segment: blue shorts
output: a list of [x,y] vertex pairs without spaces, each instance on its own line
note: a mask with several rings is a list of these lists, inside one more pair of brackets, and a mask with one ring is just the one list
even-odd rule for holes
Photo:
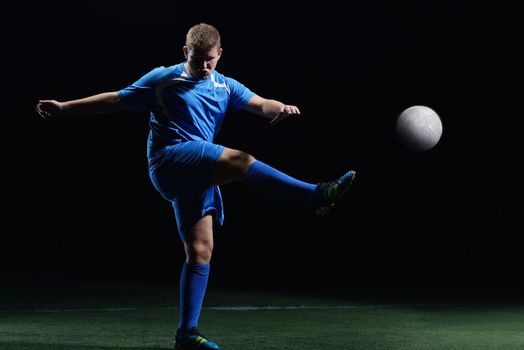
[[184,240],[198,220],[205,215],[212,212],[215,224],[222,225],[224,217],[222,197],[218,186],[211,185],[211,175],[216,162],[224,150],[223,146],[204,141],[189,141],[173,145],[166,146],[154,152],[154,161],[150,161],[149,174],[155,188],[164,198],[172,203],[180,236]]

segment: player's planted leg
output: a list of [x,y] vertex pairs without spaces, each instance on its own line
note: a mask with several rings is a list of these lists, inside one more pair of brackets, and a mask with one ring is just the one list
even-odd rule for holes
[[180,280],[180,322],[176,334],[174,338],[175,348],[181,350],[206,349],[219,349],[218,345],[204,337],[198,330],[198,322],[208,282],[210,267],[210,263],[213,247],[213,232],[212,228],[213,220],[212,216],[208,214],[199,219],[189,234],[184,237],[184,246],[186,253],[186,261],[183,267]]

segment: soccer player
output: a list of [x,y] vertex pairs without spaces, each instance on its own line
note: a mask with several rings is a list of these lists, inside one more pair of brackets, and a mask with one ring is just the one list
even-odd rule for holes
[[269,123],[273,125],[290,116],[296,116],[301,113],[296,106],[258,96],[240,82],[219,73],[215,70],[222,53],[220,34],[214,26],[200,22],[188,30],[183,51],[186,61],[169,67],[156,67],[135,82],[119,91],[103,93],[71,101],[40,100],[36,107],[38,114],[47,120],[64,115],[85,115],[107,113],[129,108],[141,113],[149,113],[150,117],[147,150],[150,177],[154,186],[162,196],[172,204],[179,233],[184,245],[186,260],[182,268],[180,283],[180,321],[174,339],[176,349],[219,349],[218,345],[205,337],[198,331],[198,321],[207,285],[213,248],[213,229],[223,223],[223,208],[219,186],[234,181],[240,181],[275,196],[300,199],[316,207],[316,214],[323,215],[329,212],[334,202],[346,192],[355,178],[355,172],[351,170],[334,181],[316,184],[307,183],[291,177],[256,159],[248,153],[213,143],[228,109],[242,109],[270,119]]

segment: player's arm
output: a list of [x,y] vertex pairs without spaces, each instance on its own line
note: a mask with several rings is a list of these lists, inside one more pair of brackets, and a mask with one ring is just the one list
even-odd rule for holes
[[62,102],[54,100],[40,100],[36,106],[36,110],[39,115],[45,119],[50,119],[65,115],[92,115],[109,113],[128,108],[122,101],[118,93],[119,92],[106,92],[95,95],[79,99]]
[[261,116],[271,119],[270,124],[271,126],[291,115],[299,115],[300,111],[297,106],[291,105],[287,105],[279,101],[271,99],[266,99],[255,94],[244,106],[243,109]]

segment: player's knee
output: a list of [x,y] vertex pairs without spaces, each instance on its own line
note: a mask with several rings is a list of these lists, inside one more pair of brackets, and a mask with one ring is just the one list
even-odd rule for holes
[[216,169],[213,175],[214,182],[220,184],[225,184],[232,181],[239,180],[244,180],[251,164],[257,160],[254,157],[248,153],[241,151],[227,148],[220,157],[218,163],[219,165]]
[[256,161],[256,159],[250,154],[245,152],[241,152],[240,159],[241,163],[242,163],[246,166],[250,166],[252,163]]
[[213,242],[206,240],[202,241],[193,242],[188,245],[187,253],[187,257],[188,263],[195,264],[208,264],[211,260],[213,248]]
[[233,163],[237,173],[238,179],[243,180],[246,178],[249,168],[253,162],[257,161],[256,160],[253,156],[248,153],[240,151],[236,156],[234,161]]
[[251,164],[256,160],[251,154],[242,151],[236,150],[231,150],[228,154],[228,160],[227,158],[228,163],[232,165],[240,168],[244,168],[249,166]]

